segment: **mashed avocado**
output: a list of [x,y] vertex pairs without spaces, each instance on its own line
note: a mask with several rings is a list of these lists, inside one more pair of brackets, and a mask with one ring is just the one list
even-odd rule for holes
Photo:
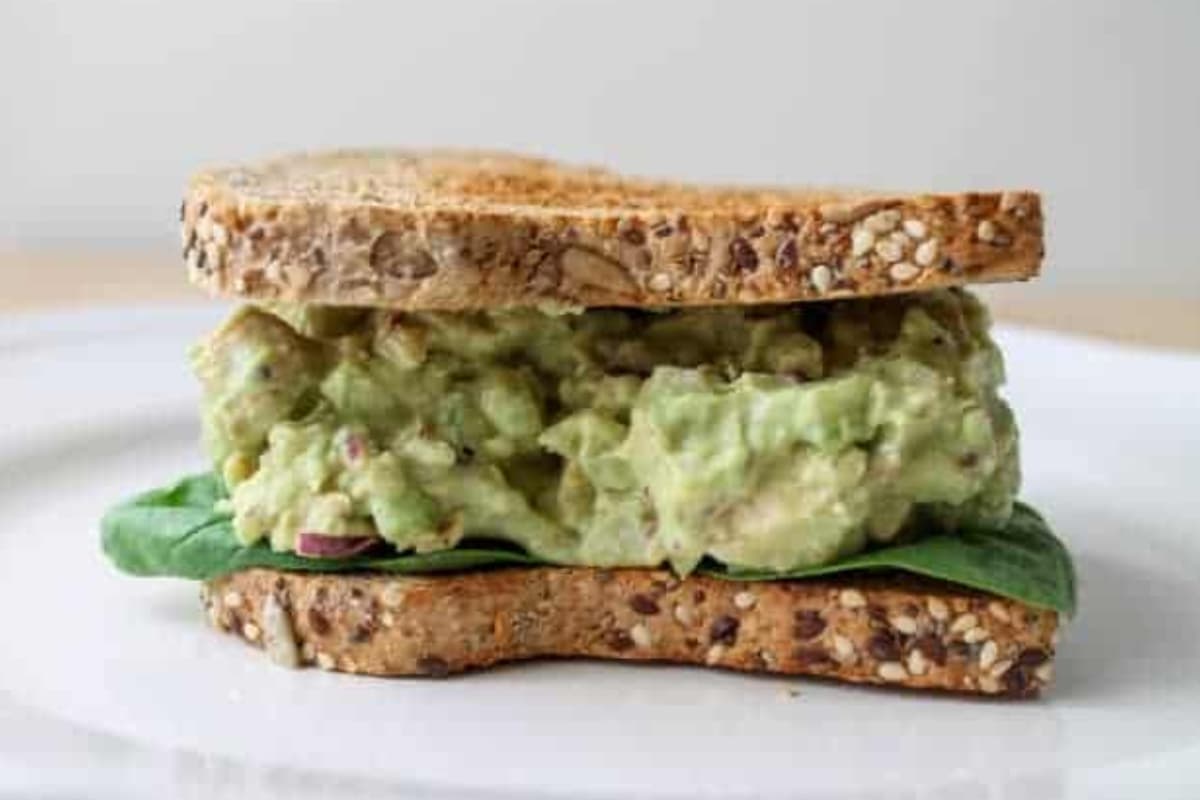
[[781,570],[821,564],[906,533],[916,520],[950,529],[965,521],[1004,521],[1018,485],[1016,433],[1009,409],[996,393],[1004,372],[982,306],[967,292],[950,290],[904,297],[831,303],[652,311],[595,309],[573,314],[527,309],[472,313],[408,313],[320,307],[242,307],[192,353],[203,386],[205,442],[231,493],[235,530],[247,545],[266,537],[276,550],[294,550],[299,533],[381,537],[399,550],[438,551],[472,536],[505,539],[553,562],[599,566],[662,564],[687,573],[706,555],[731,565]]

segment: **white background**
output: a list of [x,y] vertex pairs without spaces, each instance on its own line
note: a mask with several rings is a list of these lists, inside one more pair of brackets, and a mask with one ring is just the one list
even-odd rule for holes
[[1200,217],[1200,2],[633,2],[282,2],[5,1],[0,3],[0,247],[169,245],[174,241],[176,201],[188,173],[202,164],[255,157],[275,151],[357,144],[436,144],[514,148],[656,175],[726,181],[832,183],[900,188],[1032,187],[1046,192],[1050,225],[1048,287],[1133,287],[1141,291],[1200,294],[1197,221]]

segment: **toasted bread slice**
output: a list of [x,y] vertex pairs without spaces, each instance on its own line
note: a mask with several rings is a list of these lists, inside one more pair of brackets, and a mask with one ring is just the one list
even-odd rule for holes
[[191,280],[215,293],[265,301],[367,305],[400,309],[462,309],[555,303],[579,306],[660,306],[778,302],[879,295],[966,284],[1026,279],[1038,273],[1044,248],[1040,197],[1027,191],[937,195],[692,186],[628,178],[603,170],[571,167],[544,160],[492,153],[444,151],[360,151],[291,156],[259,165],[202,172],[193,178],[181,211],[184,254]]
[[420,675],[437,677],[503,662],[540,657],[583,657],[698,664],[748,671],[813,676],[854,682],[1016,697],[1036,696],[1051,680],[1058,625],[1057,613],[944,583],[896,574],[799,581],[739,582],[695,575],[682,580],[661,570],[538,567],[423,577],[401,577],[383,574],[301,574],[258,569],[235,573],[206,583],[202,594],[212,623],[265,648],[272,659],[290,666],[312,663],[326,669],[386,676]]

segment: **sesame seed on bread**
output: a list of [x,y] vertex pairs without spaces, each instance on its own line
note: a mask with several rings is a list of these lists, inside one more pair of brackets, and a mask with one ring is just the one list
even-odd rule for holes
[[696,575],[681,579],[664,570],[537,567],[417,577],[371,573],[349,574],[293,573],[255,568],[209,581],[201,591],[211,623],[265,649],[273,660],[291,667],[311,663],[325,669],[384,676],[443,676],[503,662],[543,657],[580,657],[696,664],[747,671],[812,676],[836,680],[1011,697],[1034,697],[1051,682],[1059,621],[1056,612],[953,585],[896,573],[795,581],[741,582]]
[[1028,279],[1039,272],[1044,247],[1040,196],[1027,191],[927,194],[685,185],[626,177],[601,169],[568,166],[541,159],[486,152],[384,150],[301,154],[254,165],[201,172],[192,179],[181,209],[183,251],[191,281],[217,294],[254,300],[447,310],[555,303],[582,306],[661,306],[804,301],[918,291],[973,283]]

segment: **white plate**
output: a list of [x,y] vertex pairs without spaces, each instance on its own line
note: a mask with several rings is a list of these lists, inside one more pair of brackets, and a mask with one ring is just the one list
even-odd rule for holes
[[735,796],[1021,798],[1121,796],[1123,787],[1154,785],[1160,797],[1200,785],[1200,486],[1200,358],[1132,350],[1028,331],[1002,331],[1010,370],[1010,392],[1023,428],[1026,497],[1045,512],[1076,553],[1081,581],[1081,613],[1069,628],[1059,659],[1057,688],[1047,700],[1027,703],[984,702],[683,668],[559,662],[514,666],[451,681],[382,680],[278,669],[234,638],[217,635],[202,623],[194,586],[183,582],[138,580],[114,573],[97,551],[96,521],[107,504],[204,465],[197,443],[196,390],[184,364],[184,346],[213,324],[220,310],[175,309],[14,318],[0,324],[0,375],[4,412],[0,440],[0,692],[0,789],[46,782],[57,762],[57,779],[89,794],[161,796],[163,782],[208,798],[224,790],[294,797],[341,786],[360,793],[397,784],[430,796],[711,797]]

